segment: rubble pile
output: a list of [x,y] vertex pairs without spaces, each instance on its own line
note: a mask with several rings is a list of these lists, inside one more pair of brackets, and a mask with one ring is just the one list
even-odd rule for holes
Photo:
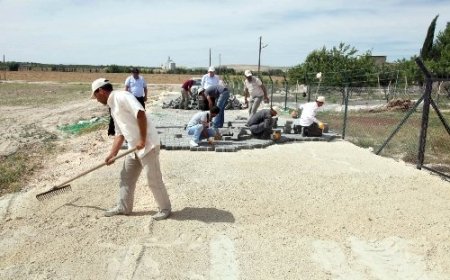
[[[196,97],[191,97],[188,102],[188,106],[187,110],[208,110],[207,105],[204,100],[200,100]],[[226,110],[238,110],[243,109],[243,105],[234,95],[230,95],[230,96],[225,107]],[[180,109],[181,101],[181,96],[167,102],[163,102],[162,108],[165,109],[169,108],[172,109]]]
[[406,111],[413,107],[415,103],[415,102],[412,101],[408,99],[404,100],[400,98],[396,99],[394,99],[388,102],[389,103],[385,107],[389,110],[397,110]]

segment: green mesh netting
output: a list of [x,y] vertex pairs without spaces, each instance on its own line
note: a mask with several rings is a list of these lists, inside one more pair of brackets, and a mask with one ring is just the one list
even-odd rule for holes
[[71,124],[67,125],[59,126],[58,129],[66,133],[71,134],[79,134],[93,129],[101,125],[106,123],[108,121],[104,118],[96,117],[89,120],[83,120],[79,121],[75,124]]

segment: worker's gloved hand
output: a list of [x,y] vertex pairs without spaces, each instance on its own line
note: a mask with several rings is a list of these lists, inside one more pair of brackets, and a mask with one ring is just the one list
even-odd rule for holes
[[324,123],[319,121],[318,126],[322,131],[324,128]]

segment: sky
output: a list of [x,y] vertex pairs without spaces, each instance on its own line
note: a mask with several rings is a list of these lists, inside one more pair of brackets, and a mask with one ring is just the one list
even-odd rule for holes
[[[211,64],[215,66],[237,64],[257,65],[259,57],[261,65],[290,67],[303,63],[308,54],[323,47],[330,49],[342,42],[356,48],[360,54],[370,50],[373,55],[386,55],[389,62],[419,54],[432,19],[439,14],[435,34],[444,30],[450,15],[450,0],[314,0],[219,0],[14,0],[0,0],[0,55],[5,56],[6,61],[13,61],[55,64],[144,66],[148,67],[161,66],[170,58],[179,67],[209,67],[209,55],[211,51]],[[259,56],[260,36],[263,47]]]

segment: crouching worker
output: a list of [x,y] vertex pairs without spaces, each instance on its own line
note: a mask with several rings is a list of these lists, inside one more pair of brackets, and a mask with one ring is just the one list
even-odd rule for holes
[[141,172],[143,170],[150,188],[159,208],[158,212],[151,217],[155,220],[160,220],[165,219],[171,214],[171,203],[166,189],[162,179],[159,160],[160,140],[154,125],[142,106],[132,93],[121,90],[113,90],[111,83],[103,78],[95,80],[92,84],[92,98],[109,107],[115,124],[116,131],[110,154],[106,157],[105,161],[107,165],[114,163],[113,159],[121,148],[123,142],[126,140],[130,147],[136,147],[136,152],[126,156],[120,176],[120,182],[119,197],[117,205],[113,208],[106,211],[104,215],[108,217],[116,215],[128,215],[132,213],[136,183]]
[[199,142],[203,139],[207,139],[216,135],[216,129],[210,127],[211,120],[220,113],[220,109],[216,106],[212,106],[209,111],[202,111],[195,114],[191,119],[188,124],[186,128],[187,133],[193,137],[190,141],[190,147],[197,147]]
[[324,127],[323,123],[316,118],[316,113],[319,108],[324,105],[325,101],[325,97],[319,96],[315,101],[300,105],[299,108],[302,111],[299,119],[294,120],[294,132],[300,134],[303,130],[303,136],[312,137],[317,137],[322,136],[322,131]]
[[273,132],[273,129],[276,125],[278,120],[275,116],[277,115],[277,106],[269,109],[263,109],[258,111],[254,114],[251,117],[248,121],[247,124],[252,134],[255,138],[264,139],[270,139]]

